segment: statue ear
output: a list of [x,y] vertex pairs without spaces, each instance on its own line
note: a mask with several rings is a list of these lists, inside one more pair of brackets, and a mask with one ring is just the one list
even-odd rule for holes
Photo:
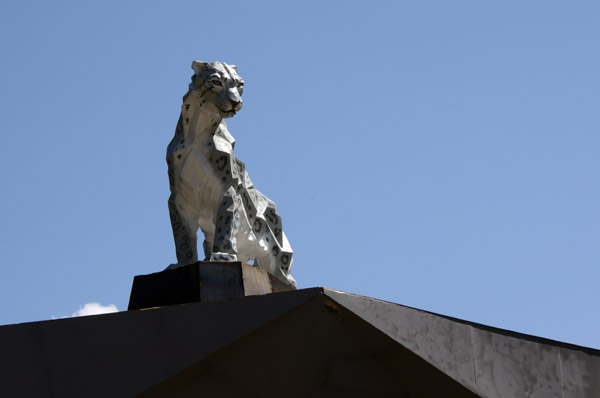
[[206,64],[206,62],[198,61],[194,60],[191,66],[195,73],[195,74],[200,75],[204,69]]
[[235,69],[236,74],[238,72],[237,67],[236,65],[229,65],[234,71]]

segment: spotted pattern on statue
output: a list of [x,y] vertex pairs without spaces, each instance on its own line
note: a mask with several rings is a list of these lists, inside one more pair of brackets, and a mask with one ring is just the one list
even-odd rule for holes
[[224,119],[234,116],[242,107],[243,82],[235,66],[217,62],[209,63],[194,61],[192,65],[194,71],[188,92],[184,97],[180,115],[173,138],[167,148],[167,159],[169,183],[171,194],[168,204],[175,243],[177,262],[168,268],[173,268],[198,261],[197,236],[199,228],[204,234],[203,250],[206,260],[253,262],[287,284],[295,286],[296,282],[290,274],[293,252],[284,232],[281,218],[274,203],[254,187],[243,162],[236,158],[233,151],[235,140],[229,132]]

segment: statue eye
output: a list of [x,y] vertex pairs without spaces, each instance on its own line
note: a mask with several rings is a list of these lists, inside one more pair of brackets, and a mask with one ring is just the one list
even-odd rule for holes
[[214,80],[210,82],[212,83],[212,84],[216,86],[222,86],[222,82],[219,80]]
[[243,82],[239,82],[237,86],[239,88],[243,88],[244,87],[244,83]]

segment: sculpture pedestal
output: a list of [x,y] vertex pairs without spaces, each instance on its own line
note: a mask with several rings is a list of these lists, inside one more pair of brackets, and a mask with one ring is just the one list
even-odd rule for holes
[[262,269],[238,262],[221,262],[202,261],[174,269],[146,275],[139,275],[134,277],[128,310],[133,310],[196,302],[202,302],[281,292],[282,291],[296,290],[285,284]]

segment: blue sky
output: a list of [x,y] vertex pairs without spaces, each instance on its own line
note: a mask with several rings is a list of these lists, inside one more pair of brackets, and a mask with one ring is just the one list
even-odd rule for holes
[[598,304],[600,214],[599,159],[600,56],[597,48],[600,6],[593,2],[510,1],[494,4],[479,1],[301,2],[58,2],[0,2],[1,84],[0,180],[3,188],[0,206],[0,325],[70,315],[86,303],[97,302],[126,309],[133,276],[159,271],[175,260],[166,201],[169,195],[165,157],[192,71],[192,59],[235,63],[245,82],[244,109],[227,123],[237,141],[235,154],[245,162],[256,187],[277,203],[295,255],[293,274],[301,287],[323,286],[390,301],[477,322],[600,349]]

